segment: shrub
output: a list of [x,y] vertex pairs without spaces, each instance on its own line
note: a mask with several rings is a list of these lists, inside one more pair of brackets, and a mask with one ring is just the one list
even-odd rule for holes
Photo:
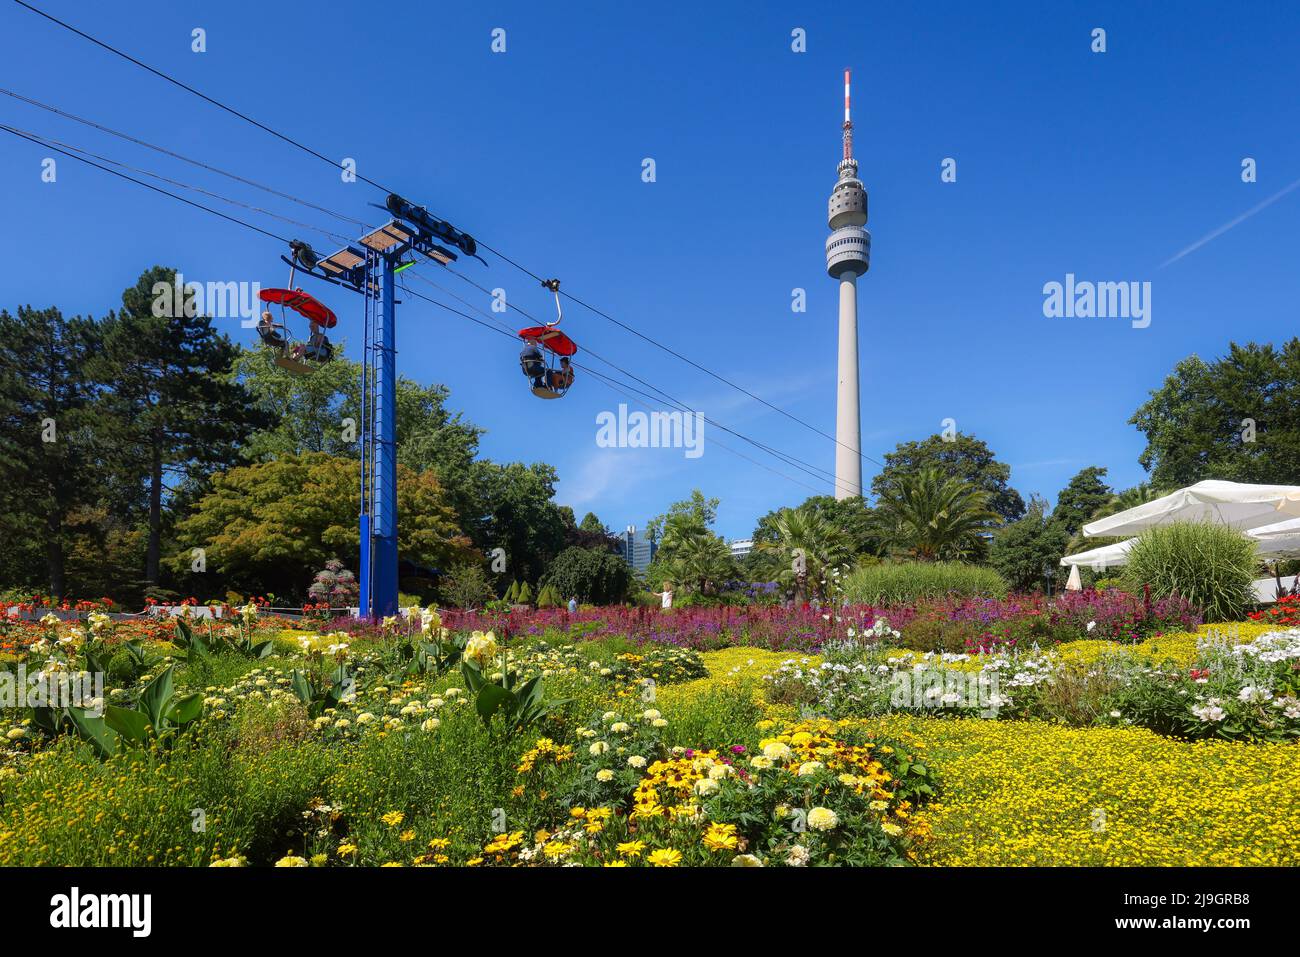
[[1254,602],[1252,583],[1257,565],[1256,543],[1234,529],[1206,523],[1174,523],[1152,528],[1143,533],[1130,551],[1122,577],[1132,590],[1139,593],[1149,585],[1151,597],[1162,598],[1178,595],[1201,607],[1207,621],[1239,621]]
[[847,578],[844,586],[846,595],[851,602],[881,606],[909,604],[921,599],[954,596],[1005,597],[1008,591],[1007,583],[998,573],[990,568],[954,562],[915,562],[859,566]]
[[571,546],[560,553],[549,568],[547,578],[555,590],[565,598],[576,595],[581,602],[602,605],[620,603],[628,593],[632,580],[632,572],[626,561],[619,556],[599,549],[587,549]]

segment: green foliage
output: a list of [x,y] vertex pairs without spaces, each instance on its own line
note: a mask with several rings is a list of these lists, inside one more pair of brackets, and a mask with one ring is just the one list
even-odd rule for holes
[[1078,534],[1083,525],[1092,520],[1096,512],[1110,501],[1113,494],[1111,488],[1102,481],[1107,472],[1106,468],[1091,466],[1076,473],[1059,495],[1051,516],[1070,536]]
[[513,580],[504,597],[506,602],[512,604],[517,603],[520,587],[518,580]]
[[179,736],[194,724],[203,713],[203,694],[198,692],[182,695],[174,694],[173,666],[169,666],[146,685],[138,694],[134,708],[105,705],[102,715],[78,706],[61,709],[34,708],[33,724],[47,734],[56,735],[70,729],[90,744],[99,756],[105,758],[128,750],[149,748],[166,750],[172,747]]
[[440,590],[446,601],[453,606],[463,608],[471,608],[478,607],[495,598],[495,592],[480,562],[465,562],[454,566],[441,584]]
[[531,587],[526,580],[521,585],[517,598],[517,603],[525,605],[529,605],[533,603],[534,597]]
[[[197,502],[195,510],[178,528],[179,539],[189,544],[170,559],[170,566],[178,572],[189,570],[192,544],[199,543],[206,548],[208,568],[253,591],[273,590],[287,594],[300,594],[312,573],[340,554],[355,554],[360,545],[357,518],[360,508],[359,463],[321,453],[309,453],[230,469],[214,477],[211,491]],[[439,566],[463,557],[469,550],[435,474],[417,474],[398,466],[399,553],[415,563]]]
[[1205,523],[1179,522],[1152,528],[1142,533],[1128,555],[1128,563],[1120,574],[1130,592],[1141,594],[1145,586],[1150,586],[1152,598],[1180,595],[1202,609],[1207,621],[1240,621],[1254,602],[1252,583],[1258,564],[1256,543],[1236,530],[1220,525]]
[[998,514],[989,508],[990,495],[970,483],[934,468],[927,467],[917,472],[906,472],[896,475],[881,492],[872,521],[886,543],[896,552],[925,561],[982,557],[987,545],[982,536],[999,520]]
[[500,718],[506,735],[510,736],[537,725],[565,702],[546,699],[541,674],[522,680],[517,671],[503,667],[499,683],[486,676],[477,662],[463,657],[461,661],[461,672],[474,703],[474,708],[486,727],[491,729],[493,718]]
[[973,486],[987,495],[986,505],[1004,521],[1014,521],[1024,513],[1025,505],[1019,493],[1009,485],[1010,467],[996,460],[993,453],[983,441],[969,435],[959,433],[946,438],[938,433],[918,442],[900,443],[894,451],[886,454],[884,466],[872,481],[872,490],[878,498],[887,496],[907,477],[932,469],[946,477],[958,479]]
[[851,601],[881,606],[912,603],[919,600],[947,597],[1005,597],[1008,591],[1007,582],[991,568],[959,563],[937,562],[914,562],[910,563],[891,563],[860,566],[848,575],[844,584],[845,594]]
[[1067,530],[1054,514],[1047,516],[1044,501],[1034,496],[1024,517],[1003,527],[995,534],[989,556],[989,564],[1016,590],[1027,591],[1042,587],[1047,576],[1058,574],[1060,558],[1064,555],[1069,536]]
[[[872,522],[872,511],[861,497],[838,499],[830,495],[820,495],[807,498],[796,510],[806,513],[810,512],[841,531],[846,538],[853,557],[883,554],[883,544],[877,535]],[[761,546],[775,544],[781,540],[775,523],[787,509],[777,509],[759,518],[752,537],[756,549],[750,556],[761,555]],[[763,573],[755,569],[754,581]]]
[[854,545],[848,533],[827,514],[828,510],[819,508],[806,502],[797,509],[784,509],[776,512],[769,525],[770,540],[759,542],[757,548],[775,557],[773,572],[776,581],[794,590],[797,596],[812,594],[825,599],[832,571],[848,565],[854,554]]
[[564,604],[569,596],[577,596],[581,602],[599,605],[614,604],[623,601],[630,589],[632,580],[630,567],[621,557],[603,550],[584,549],[573,545],[560,553],[548,570],[547,582],[552,591],[552,600],[555,605]]
[[1146,435],[1147,446],[1138,460],[1150,473],[1153,486],[1176,489],[1209,478],[1252,483],[1291,482],[1300,472],[1300,338],[1291,338],[1281,346],[1231,343],[1228,354],[1209,363],[1193,355],[1179,362],[1158,390],[1135,412],[1130,422]]

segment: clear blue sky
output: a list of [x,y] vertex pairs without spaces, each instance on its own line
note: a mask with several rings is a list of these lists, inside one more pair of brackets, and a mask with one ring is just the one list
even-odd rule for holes
[[[1102,464],[1121,488],[1141,480],[1142,439],[1126,420],[1181,356],[1222,354],[1230,340],[1278,341],[1297,333],[1299,189],[1171,264],[1162,263],[1300,178],[1300,132],[1295,103],[1300,9],[1292,5],[1036,4],[815,4],[557,4],[401,5],[225,3],[111,5],[39,0],[36,4],[332,156],[355,156],[361,169],[587,300],[833,434],[837,288],[824,272],[825,209],[840,152],[841,70],[853,67],[857,156],[871,198],[872,270],[859,286],[864,451],[873,458],[952,419],[1010,463],[1015,487],[1052,498],[1078,468]],[[766,510],[799,502],[811,492],[711,445],[713,437],[766,462],[769,457],[708,429],[704,455],[596,447],[596,415],[624,400],[587,376],[559,403],[530,397],[509,340],[415,300],[399,309],[399,372],[452,389],[452,404],[487,430],[481,451],[496,460],[550,461],[560,472],[559,499],[615,528],[644,522],[696,486],[722,499],[718,531],[743,538]],[[175,265],[191,280],[285,282],[278,244],[66,159],[54,185],[40,182],[41,147],[0,138],[2,305],[58,305],[67,312],[103,315],[146,266]],[[100,49],[5,0],[0,3],[0,77],[4,86],[377,224],[382,194]],[[563,326],[577,340],[743,432],[828,470],[834,445],[575,306]],[[259,204],[271,198],[0,96],[0,120]],[[1045,319],[1042,286],[1070,272],[1084,280],[1152,282],[1152,325],[1140,331],[1121,319]],[[463,270],[533,312],[550,309],[544,289],[489,255],[490,269],[469,260]],[[338,312],[351,355],[361,338],[353,295],[313,284]],[[335,229],[329,217],[275,200],[277,212]],[[451,276],[434,279],[486,308],[486,297]],[[330,247],[323,237],[259,218],[269,228]],[[1258,183],[1241,182],[1242,157],[1258,160]],[[1107,53],[1090,52],[1092,28],[1107,29]],[[944,157],[958,160],[957,183],[939,181]],[[207,30],[207,53],[190,52],[192,28]],[[790,312],[793,288],[807,289],[807,313]],[[807,30],[807,53],[790,51],[793,28]],[[495,27],[506,29],[507,53],[490,52]],[[657,183],[641,182],[644,157],[657,161]],[[773,462],[823,492],[831,485]]]

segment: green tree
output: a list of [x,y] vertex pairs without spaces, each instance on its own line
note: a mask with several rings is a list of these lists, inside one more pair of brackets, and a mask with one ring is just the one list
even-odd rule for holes
[[[807,498],[797,509],[813,512],[826,522],[843,531],[847,539],[853,556],[874,555],[881,554],[883,546],[872,524],[872,510],[861,497],[837,499],[830,495],[820,495]],[[776,526],[777,518],[789,509],[778,509],[761,516],[752,535],[756,550],[762,545],[777,543],[780,539]]]
[[[830,578],[843,567],[849,565],[854,557],[854,544],[848,532],[829,517],[831,510],[819,507],[811,499],[798,508],[779,510],[770,523],[771,538],[759,542],[756,547],[778,557],[777,581],[796,590],[796,601],[804,597],[798,593],[805,585],[817,596],[826,598]],[[796,556],[802,557],[802,576],[794,570]]]
[[631,569],[622,558],[602,549],[588,549],[572,546],[562,551],[549,568],[547,575],[547,587],[556,606],[566,603],[569,597],[576,596],[581,602],[599,605],[620,603],[626,598],[632,583]]
[[155,266],[122,293],[122,309],[105,320],[103,351],[92,360],[96,376],[114,384],[103,405],[113,442],[121,444],[128,475],[136,481],[147,499],[148,538],[144,580],[156,584],[159,580],[165,503],[171,488],[167,480],[202,479],[214,468],[235,460],[238,447],[254,432],[271,424],[266,412],[256,406],[250,393],[228,377],[239,349],[214,328],[211,317],[197,314],[192,297],[165,297],[175,308],[159,307],[175,279],[175,270]]
[[[179,576],[189,573],[192,547],[204,548],[208,572],[224,578],[228,587],[285,594],[302,594],[314,572],[336,557],[350,563],[359,552],[359,463],[317,452],[232,468],[213,477],[211,491],[198,501],[195,511],[178,526],[178,541],[186,543],[167,563]],[[471,557],[469,542],[456,526],[454,514],[434,473],[418,474],[398,466],[399,556],[416,564],[446,569]]]
[[884,487],[876,506],[875,523],[882,538],[895,550],[924,561],[977,558],[983,555],[986,546],[983,536],[998,519],[998,514],[988,507],[989,493],[955,477],[943,475],[935,468],[926,468],[918,472],[900,474]]
[[1014,589],[1027,591],[1042,585],[1047,574],[1055,575],[1070,537],[1067,527],[1053,514],[1049,514],[1044,499],[1032,495],[1025,516],[1004,526],[995,533],[989,555],[989,564],[1000,573]]
[[451,606],[463,608],[476,608],[495,598],[495,593],[481,561],[467,560],[452,567],[451,572],[443,578],[440,590],[443,597]]
[[1147,446],[1139,459],[1154,486],[1170,489],[1183,487],[1208,478],[1253,483],[1290,483],[1300,474],[1300,338],[1292,338],[1281,346],[1230,343],[1228,354],[1209,363],[1194,355],[1182,360],[1129,421],[1146,436]]
[[1105,467],[1090,466],[1078,472],[1060,493],[1051,516],[1070,536],[1077,534],[1084,524],[1092,520],[1095,513],[1112,499],[1113,491],[1103,480],[1107,472]]
[[36,563],[44,564],[47,589],[59,598],[67,595],[66,559],[71,533],[75,530],[74,511],[92,504],[102,481],[102,456],[120,459],[122,454],[94,432],[97,385],[88,374],[90,359],[102,348],[101,328],[91,320],[80,318],[66,319],[56,307],[38,311],[26,306],[13,315],[0,311],[0,524],[7,559],[19,558],[30,567],[12,567],[9,580],[19,585],[34,585]]
[[543,575],[548,565],[565,546],[566,522],[559,506],[553,501],[556,473],[553,467],[544,463],[503,465],[479,459],[469,467],[470,480],[464,484],[469,496],[468,518],[462,526],[481,553],[497,547],[505,548],[510,573],[526,580],[536,580]]
[[674,518],[686,518],[707,528],[711,528],[716,521],[717,511],[720,502],[719,498],[706,498],[699,489],[694,489],[689,499],[676,502],[670,506],[668,512],[655,517],[646,524],[646,535],[650,541],[658,543],[665,537],[667,524]]
[[900,443],[894,451],[886,454],[884,466],[872,481],[872,490],[878,498],[884,496],[906,476],[932,468],[945,476],[963,481],[984,492],[987,497],[986,505],[1004,521],[1012,521],[1024,514],[1025,506],[1020,494],[1009,485],[1011,467],[996,460],[993,453],[983,441],[973,436],[957,433],[950,441],[937,434],[918,442]]

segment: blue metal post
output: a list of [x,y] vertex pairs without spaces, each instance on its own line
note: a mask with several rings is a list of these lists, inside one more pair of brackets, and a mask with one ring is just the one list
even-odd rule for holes
[[374,360],[376,373],[374,382],[375,420],[372,519],[372,553],[370,559],[372,570],[370,618],[396,615],[398,608],[397,486],[395,425],[396,386],[395,363],[395,332],[394,259],[386,255],[382,257],[382,273],[380,303]]

